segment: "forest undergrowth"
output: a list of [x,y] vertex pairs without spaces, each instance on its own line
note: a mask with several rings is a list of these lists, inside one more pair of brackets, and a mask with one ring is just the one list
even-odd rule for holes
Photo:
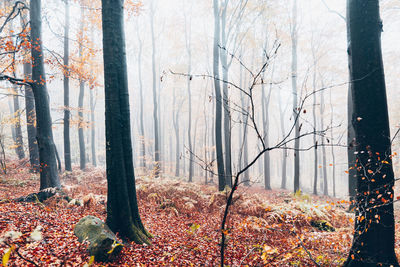
[[[9,174],[0,177],[0,254],[3,258],[9,256],[8,266],[77,266],[89,265],[96,266],[218,266],[220,245],[220,225],[227,192],[217,192],[216,185],[202,185],[166,177],[159,179],[143,176],[136,179],[140,213],[146,228],[154,235],[151,246],[126,243],[120,256],[113,263],[91,263],[86,250],[87,245],[79,243],[73,232],[74,225],[84,216],[93,215],[105,220],[106,214],[106,197],[107,187],[104,170],[92,168],[84,172],[76,169],[71,173],[65,173],[62,178],[64,191],[75,200],[68,202],[57,195],[43,202],[25,203],[16,202],[12,199],[38,191],[38,175],[29,173],[28,168],[14,161],[9,167]],[[286,266],[313,265],[314,261],[323,266],[338,266],[344,262],[351,244],[353,224],[353,215],[346,212],[349,203],[340,199],[296,194],[282,190],[266,191],[260,188],[249,188],[243,187],[238,190],[229,216],[226,249],[226,258],[228,266]],[[398,256],[400,247],[398,242],[396,248]],[[396,217],[397,227],[400,217]]]

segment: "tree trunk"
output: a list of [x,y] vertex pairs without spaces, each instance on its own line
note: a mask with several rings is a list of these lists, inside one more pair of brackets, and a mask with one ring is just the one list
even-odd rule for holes
[[[287,153],[286,149],[282,149],[282,174],[281,185],[281,189],[286,189],[287,185]],[[282,100],[280,92],[280,89],[279,92],[279,106],[280,122],[281,134],[282,138],[284,138],[286,133],[285,131],[285,127],[284,112]]]
[[19,102],[18,91],[17,87],[14,86],[13,104],[14,110],[15,131],[15,139],[16,153],[18,157],[20,160],[24,158],[25,158],[25,154],[24,150],[23,139],[21,124],[21,119]]
[[[321,164],[323,176],[323,195],[328,196],[328,184],[327,171],[326,154],[325,139],[324,141],[325,137],[323,136],[321,137],[322,155],[322,162]],[[324,114],[325,108],[324,95],[324,91],[323,89],[320,93],[320,124],[321,130],[324,130]],[[324,86],[322,82],[322,86],[324,89]]]
[[187,25],[186,18],[186,14],[185,16],[185,35],[186,47],[188,55],[188,65],[187,74],[189,75],[187,78],[187,82],[188,104],[188,129],[187,133],[188,137],[189,161],[189,182],[193,182],[193,171],[194,173],[193,164],[194,158],[193,156],[195,152],[192,145],[191,128],[192,130],[192,107],[191,86],[191,66],[192,62],[191,49],[191,24],[190,22],[189,29],[190,30],[186,29]]
[[138,77],[139,81],[140,103],[140,128],[139,126],[140,134],[140,165],[143,169],[143,172],[146,168],[146,150],[144,124],[144,109],[143,104],[144,100],[143,95],[143,91],[142,70],[142,45],[143,47],[142,41],[140,38],[138,24],[137,25],[137,34],[139,46],[138,59]]
[[154,10],[153,3],[151,3],[151,7],[150,22],[151,29],[152,51],[152,77],[153,99],[153,109],[154,131],[154,173],[156,178],[158,178],[160,174],[161,169],[160,154],[161,154],[159,140],[160,142],[159,133],[158,108],[157,93],[156,65],[155,59],[156,49],[155,45],[154,22]]
[[[36,123],[35,102],[33,92],[31,86],[24,86],[25,92],[25,109],[27,126],[28,142],[30,162],[32,172],[39,172],[39,151],[37,142],[36,137]],[[32,66],[29,59],[25,57],[23,66],[24,76],[26,80],[31,80]]]
[[132,156],[132,149],[130,119],[128,84],[126,60],[125,41],[123,21],[123,0],[102,0],[103,55],[104,62],[105,96],[106,138],[106,167],[108,187],[107,200],[107,217],[106,222],[112,231],[118,232],[121,238],[128,239],[137,243],[149,243],[150,234],[145,229],[141,221],[138,208],[136,193],[135,180]]
[[[332,183],[333,197],[336,197],[336,166],[335,153],[334,146],[331,146],[332,167]],[[334,107],[332,101],[332,90],[330,90],[330,96],[331,114],[331,123],[330,121],[331,129],[331,138],[333,141],[333,125],[334,111]]]
[[91,122],[91,146],[92,164],[93,166],[97,166],[96,149],[96,140],[95,142],[96,136],[96,131],[95,133],[96,128],[95,119],[95,100],[93,94],[93,90],[95,90],[94,88],[90,90],[90,104],[91,112],[90,116]]
[[214,20],[214,33],[213,56],[213,73],[214,77],[215,99],[215,140],[216,152],[218,175],[218,187],[219,191],[223,191],[226,185],[223,153],[222,140],[222,130],[221,132],[222,124],[222,100],[220,84],[219,77],[219,48],[220,26],[219,9],[218,4],[218,0],[213,0]]
[[174,108],[173,117],[173,124],[175,132],[176,143],[175,152],[175,176],[178,177],[180,176],[180,147],[179,128],[179,118],[180,108],[178,108],[176,107],[176,103],[175,86],[173,89],[173,110]]
[[356,140],[357,184],[355,229],[353,243],[345,266],[399,266],[395,253],[395,228],[393,204],[394,188],[394,176],[391,155],[391,144],[384,71],[381,48],[381,41],[382,23],[379,13],[379,0],[347,0],[347,26],[349,37],[349,58],[350,80],[353,86],[352,91],[353,107],[352,122],[355,132]]
[[[79,86],[78,109],[78,116],[79,120],[78,127],[79,149],[80,153],[80,168],[81,170],[85,170],[86,166],[86,156],[84,134],[84,127],[86,127],[84,121],[83,112],[83,108],[85,89],[85,83],[83,79],[82,74],[80,74],[79,77]],[[81,38],[79,45],[79,53],[81,72],[83,72],[84,64],[84,62],[82,62],[83,38],[84,9],[81,6],[81,11],[80,32]]]
[[293,105],[293,117],[295,124],[295,140],[294,149],[295,147],[294,154],[294,192],[300,190],[300,150],[299,152],[300,143],[299,134],[300,136],[299,117],[299,112],[297,105],[298,98],[297,91],[297,0],[294,0],[293,8],[292,21],[293,19],[291,35],[292,47],[292,64],[291,68],[292,72],[292,83]]
[[64,56],[63,60],[64,68],[64,79],[63,83],[64,87],[64,123],[63,127],[64,143],[64,151],[65,171],[72,171],[71,160],[70,137],[70,118],[69,95],[69,74],[70,76],[69,69],[69,23],[70,19],[69,10],[69,0],[65,0],[65,14],[64,37]]
[[40,168],[40,190],[51,187],[55,187],[60,188],[61,186],[58,174],[55,152],[55,147],[53,139],[52,126],[52,121],[50,113],[49,97],[46,85],[46,79],[44,67],[44,59],[42,46],[41,25],[41,0],[31,0],[30,4],[31,38],[32,47],[31,51],[32,59],[32,89],[34,94],[37,120],[37,141],[39,150]]
[[227,53],[226,26],[226,17],[228,0],[222,7],[221,18],[221,43],[222,48],[220,54],[222,70],[223,78],[223,83],[222,81],[223,89],[222,101],[223,105],[224,138],[225,152],[225,177],[226,185],[232,187],[232,164],[231,159],[232,155],[231,146],[231,119],[229,99],[228,84],[228,70],[229,68],[227,60]]

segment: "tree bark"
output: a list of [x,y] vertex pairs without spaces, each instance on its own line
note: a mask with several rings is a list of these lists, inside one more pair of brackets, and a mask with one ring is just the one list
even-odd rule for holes
[[299,118],[299,113],[297,105],[298,98],[297,91],[297,0],[294,0],[292,18],[291,40],[292,42],[292,64],[291,68],[292,74],[292,83],[293,105],[293,118],[295,122],[295,140],[294,149],[295,147],[294,154],[294,192],[300,190],[300,150],[299,152],[300,142],[299,136],[300,134],[300,130],[298,116]]
[[106,222],[112,231],[119,233],[120,237],[139,243],[149,243],[150,234],[145,229],[140,218],[137,201],[132,153],[129,100],[127,71],[126,58],[125,41],[123,21],[123,0],[102,0],[103,55],[104,62],[105,96],[106,138],[106,167],[108,187],[107,198],[107,217]]
[[142,45],[143,47],[142,41],[140,38],[139,29],[137,23],[137,36],[139,45],[138,60],[138,77],[139,81],[140,103],[140,128],[139,126],[140,134],[140,157],[141,157],[140,161],[140,165],[143,169],[144,171],[146,168],[146,150],[144,124],[144,109],[143,104],[144,100],[143,95],[143,91],[142,70]]
[[213,0],[214,20],[214,33],[213,56],[213,73],[214,77],[215,99],[215,140],[216,152],[218,175],[218,187],[219,191],[223,191],[226,185],[225,174],[224,162],[222,142],[222,130],[221,132],[222,124],[222,100],[220,84],[219,77],[219,48],[220,30],[220,26],[219,9],[218,0]]
[[353,87],[352,93],[353,105],[352,122],[355,132],[357,181],[356,212],[355,229],[352,246],[345,266],[399,266],[395,253],[395,228],[393,204],[394,188],[394,176],[391,155],[391,144],[386,92],[381,46],[382,23],[379,13],[379,0],[366,1],[362,0],[347,0],[347,28],[349,36],[349,59],[350,79]]
[[24,146],[23,142],[23,138],[21,124],[21,119],[19,102],[18,91],[17,87],[14,86],[13,104],[14,110],[15,131],[15,139],[16,153],[18,157],[20,160],[24,158],[25,158]]
[[79,46],[80,69],[81,73],[79,75],[79,86],[78,109],[78,121],[79,119],[78,128],[79,149],[80,153],[80,169],[85,171],[86,167],[86,153],[84,135],[84,130],[85,126],[83,112],[83,108],[85,89],[85,82],[82,74],[84,66],[84,62],[82,62],[83,39],[84,35],[83,33],[84,15],[84,10],[82,6],[81,9],[80,33],[80,40]]
[[158,121],[159,115],[158,111],[157,90],[156,67],[156,62],[155,58],[156,50],[155,44],[154,23],[154,10],[153,3],[151,3],[151,7],[150,22],[151,29],[152,51],[152,77],[153,99],[153,109],[154,131],[154,173],[156,178],[158,178],[160,174],[161,168],[160,153],[161,155],[159,140],[160,142],[159,133],[159,119]]
[[[31,86],[24,86],[25,92],[25,108],[27,126],[28,142],[29,154],[31,169],[35,173],[39,172],[39,151],[36,138],[36,121],[35,102],[33,92]],[[26,80],[31,80],[32,66],[29,59],[25,57],[23,66],[24,76]]]
[[52,121],[50,113],[49,97],[46,85],[46,79],[44,67],[44,59],[42,46],[41,25],[41,0],[31,0],[30,4],[31,38],[32,50],[31,48],[32,62],[32,88],[35,100],[35,104],[37,120],[37,141],[39,150],[40,168],[40,190],[51,187],[55,187],[60,188],[61,186],[58,174],[55,152],[55,147],[53,139],[52,126]]
[[69,0],[64,0],[65,6],[65,13],[64,36],[64,54],[63,58],[64,70],[64,78],[63,82],[64,90],[64,123],[63,127],[64,143],[64,151],[65,171],[72,171],[71,160],[70,137],[70,118],[69,95],[69,74],[70,76],[69,67],[69,26],[70,22],[69,4]]

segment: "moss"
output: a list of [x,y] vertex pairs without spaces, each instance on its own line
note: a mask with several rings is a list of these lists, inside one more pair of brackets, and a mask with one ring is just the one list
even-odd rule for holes
[[335,229],[328,221],[324,220],[312,220],[311,222],[311,226],[318,229],[322,231],[333,232],[335,231]]

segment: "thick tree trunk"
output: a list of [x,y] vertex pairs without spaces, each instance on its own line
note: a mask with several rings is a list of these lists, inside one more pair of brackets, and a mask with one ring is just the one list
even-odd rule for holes
[[395,253],[395,228],[393,204],[394,196],[394,176],[391,155],[391,144],[384,71],[381,48],[381,41],[382,23],[379,13],[379,0],[347,0],[347,27],[349,35],[349,56],[350,78],[353,88],[352,92],[353,106],[352,122],[355,132],[356,140],[357,184],[355,229],[353,243],[345,266],[399,266]]
[[[28,141],[29,155],[31,168],[32,172],[39,172],[39,151],[37,142],[36,137],[36,121],[35,102],[33,92],[31,86],[24,86],[25,92],[25,108],[27,127]],[[32,66],[29,59],[25,59],[23,66],[24,76],[26,80],[31,80]]]
[[123,24],[123,0],[102,0],[103,55],[104,61],[105,93],[106,140],[106,167],[108,187],[107,202],[107,217],[106,222],[112,231],[119,233],[120,237],[139,243],[149,243],[148,237],[150,236],[145,229],[141,221],[138,208],[136,193],[134,170],[133,166],[129,102],[128,84],[126,58],[124,29]]
[[297,0],[294,0],[292,18],[293,21],[292,26],[291,36],[292,46],[292,64],[291,68],[292,74],[292,83],[293,105],[293,118],[295,122],[295,140],[294,149],[295,147],[294,156],[294,192],[300,190],[300,153],[299,149],[300,145],[300,141],[299,137],[300,133],[299,121],[298,119],[299,115],[298,115],[300,111],[297,110],[297,103],[298,99],[297,90]]
[[57,166],[55,152],[55,147],[53,139],[52,126],[52,121],[50,113],[49,97],[46,85],[46,79],[44,67],[44,59],[42,46],[41,25],[41,0],[31,0],[30,4],[31,38],[32,47],[31,51],[32,59],[32,89],[34,94],[37,120],[37,141],[39,150],[40,166],[40,190],[51,187],[55,187],[60,188],[61,186],[57,170]]
[[160,174],[161,168],[161,161],[160,156],[161,154],[159,140],[160,142],[159,133],[159,122],[158,117],[159,119],[158,107],[159,101],[157,101],[157,90],[156,67],[156,61],[155,57],[156,51],[155,43],[154,22],[154,8],[152,2],[151,7],[150,21],[151,29],[152,51],[152,77],[153,99],[153,109],[154,131],[154,173],[156,178],[158,178]]
[[214,77],[215,99],[215,137],[215,142],[217,163],[218,175],[218,187],[219,191],[224,190],[226,185],[225,174],[224,162],[222,142],[222,130],[221,132],[222,124],[222,100],[220,84],[219,77],[219,54],[220,20],[219,13],[218,0],[213,0],[214,20],[214,33],[213,56],[213,73]]
[[70,137],[70,118],[69,95],[69,74],[70,76],[69,69],[69,25],[70,21],[69,8],[69,0],[65,0],[65,14],[64,37],[64,56],[63,60],[64,68],[64,78],[63,82],[64,90],[64,123],[63,127],[64,143],[64,151],[65,171],[72,171],[71,160]]

